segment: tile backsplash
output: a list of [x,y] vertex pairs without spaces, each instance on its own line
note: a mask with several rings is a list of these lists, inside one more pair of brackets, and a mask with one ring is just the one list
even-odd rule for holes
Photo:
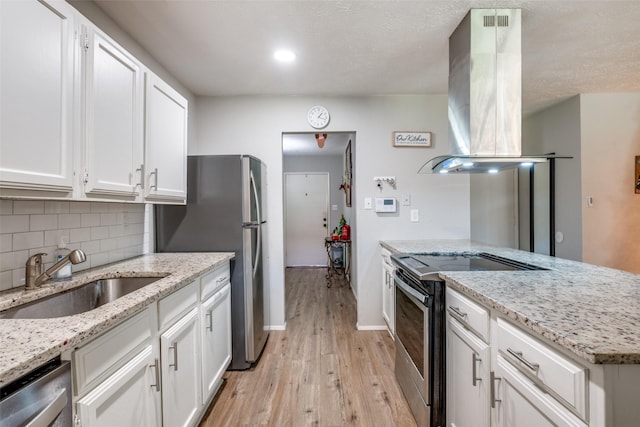
[[54,253],[62,236],[68,249],[81,249],[87,254],[87,260],[72,267],[75,272],[151,252],[150,222],[152,209],[150,205],[136,204],[62,201],[0,199],[0,291],[24,285],[25,264],[29,256],[39,252],[48,253],[44,260],[46,269],[54,264]]

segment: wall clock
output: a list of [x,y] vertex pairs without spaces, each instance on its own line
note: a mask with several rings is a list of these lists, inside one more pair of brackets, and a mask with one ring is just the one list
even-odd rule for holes
[[321,106],[312,106],[308,112],[307,118],[309,125],[316,129],[321,129],[327,126],[330,119],[330,115],[328,111],[325,107]]

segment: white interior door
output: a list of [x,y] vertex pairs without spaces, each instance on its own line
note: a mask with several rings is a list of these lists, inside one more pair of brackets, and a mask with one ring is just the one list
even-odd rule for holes
[[324,244],[324,239],[328,234],[329,173],[285,173],[285,234],[286,266],[290,267],[297,266],[327,266],[327,256]]

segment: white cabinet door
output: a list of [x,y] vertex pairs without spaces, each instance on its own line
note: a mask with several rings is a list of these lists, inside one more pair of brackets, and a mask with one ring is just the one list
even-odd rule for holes
[[198,309],[194,308],[160,336],[160,340],[162,367],[162,391],[163,425],[173,427],[194,425],[197,419],[201,405],[201,397],[198,331]]
[[[0,1],[0,49],[2,56],[0,63],[0,153],[0,188],[54,190],[53,196],[67,197],[71,195],[73,184],[72,115],[74,86],[74,50],[75,10],[64,1],[28,1]],[[11,195],[3,190],[1,195]]]
[[88,39],[85,61],[85,127],[84,131],[85,167],[83,179],[85,184],[85,193],[90,196],[98,195],[103,196],[116,195],[125,200],[134,200],[140,189],[141,183],[143,144],[143,78],[141,64],[131,55],[95,28],[87,28]]
[[148,201],[186,202],[186,166],[187,144],[187,117],[188,107],[187,100],[154,74],[146,72],[146,130],[145,141],[146,197]]
[[542,427],[547,426],[570,427],[584,427],[588,426],[565,408],[549,394],[545,393],[507,361],[499,355],[495,368],[496,379],[494,381],[495,396],[493,418],[495,427]]
[[206,404],[208,400],[220,385],[223,374],[231,360],[231,313],[230,284],[227,285],[201,305],[201,315],[202,345],[202,370],[203,404]]
[[383,282],[383,317],[388,327],[388,329],[392,337],[394,337],[395,331],[395,288],[393,276],[393,270],[383,265],[383,270],[382,274]]
[[83,427],[140,426],[156,427],[160,424],[160,394],[157,385],[159,362],[154,358],[152,346],[150,345],[93,390],[77,402],[77,414]]
[[490,423],[489,397],[490,365],[490,347],[466,329],[458,322],[447,314],[447,345],[446,349],[447,407],[447,426],[454,427],[489,427]]

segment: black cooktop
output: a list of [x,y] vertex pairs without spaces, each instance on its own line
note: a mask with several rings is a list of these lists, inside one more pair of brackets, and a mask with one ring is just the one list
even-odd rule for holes
[[542,268],[528,264],[487,253],[415,253],[411,254],[403,254],[393,255],[391,258],[399,267],[417,279],[422,280],[440,280],[437,272],[452,271],[498,271],[521,270],[543,270]]

